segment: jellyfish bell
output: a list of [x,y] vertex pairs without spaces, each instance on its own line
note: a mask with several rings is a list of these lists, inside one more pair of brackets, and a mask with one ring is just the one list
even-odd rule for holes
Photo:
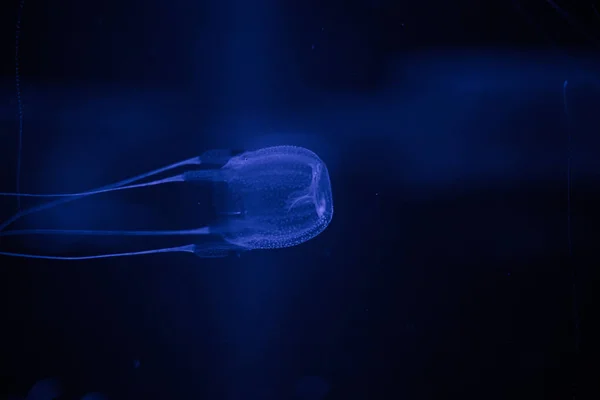
[[218,179],[226,182],[227,192],[234,199],[235,208],[244,218],[226,219],[225,224],[211,228],[220,232],[228,243],[246,249],[267,249],[289,247],[300,244],[317,236],[329,225],[333,216],[333,204],[330,181],[326,166],[314,153],[306,149],[292,146],[279,146],[246,153],[231,160],[220,171],[221,175]]

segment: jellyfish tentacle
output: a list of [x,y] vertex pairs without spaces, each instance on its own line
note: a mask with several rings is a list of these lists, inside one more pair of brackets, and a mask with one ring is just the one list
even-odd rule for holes
[[[195,157],[179,162],[142,174],[108,185],[99,188],[91,191],[98,191],[121,187],[127,185],[154,175],[156,175],[178,167],[189,165],[200,165],[201,161],[200,157]],[[23,217],[30,214],[47,209],[87,196],[86,193],[82,195],[62,198],[31,208],[19,211],[10,218],[0,225],[0,231],[3,230],[14,222]]]
[[84,192],[72,193],[48,194],[13,193],[7,192],[0,192],[0,196],[24,197],[37,198],[47,198],[70,197],[82,197],[109,192],[154,186],[161,184],[176,182],[184,182],[184,174],[180,174],[174,176],[153,181],[144,183],[105,189],[93,190]]
[[109,258],[133,256],[154,254],[163,253],[182,252],[191,253],[195,253],[197,245],[191,244],[182,246],[149,250],[133,252],[117,253],[111,253],[87,256],[76,256],[72,257],[66,256],[58,256],[40,255],[20,253],[4,252],[0,252],[0,255],[15,257],[52,260],[70,260],[74,261],[85,260]]
[[0,232],[0,237],[9,236],[38,235],[67,235],[90,236],[174,236],[197,235],[207,235],[211,233],[210,227],[203,227],[199,228],[184,230],[133,230],[129,231],[125,230],[76,230],[54,229],[35,229],[13,230],[4,231]]

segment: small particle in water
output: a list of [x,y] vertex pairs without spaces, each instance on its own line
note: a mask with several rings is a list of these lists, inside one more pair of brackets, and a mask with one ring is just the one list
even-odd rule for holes
[[314,50],[315,49],[315,45],[313,44],[312,43],[311,49]]
[[134,360],[134,368],[136,368],[136,369],[140,367],[140,361],[138,360]]

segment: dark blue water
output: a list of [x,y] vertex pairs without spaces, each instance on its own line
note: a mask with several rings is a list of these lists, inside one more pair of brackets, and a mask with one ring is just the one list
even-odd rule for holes
[[[583,398],[592,374],[582,367],[593,350],[593,284],[598,263],[596,244],[600,238],[599,199],[600,22],[591,4],[557,4],[547,1],[482,2],[308,1],[109,1],[102,3],[24,0],[18,58],[23,117],[21,190],[29,193],[80,192],[217,149],[250,150],[273,145],[298,145],[312,150],[327,163],[332,183],[335,212],[331,225],[319,236],[295,248],[245,253],[222,259],[200,259],[186,253],[76,262],[0,258],[1,327],[0,358],[0,398],[48,399],[78,399],[90,392],[102,393],[107,399],[314,400],[347,399],[502,399]],[[210,223],[214,211],[211,187],[167,185],[145,190],[99,195],[26,217],[10,228],[99,229],[191,229]],[[9,1],[2,8],[0,107],[0,191],[16,191],[19,110],[15,85],[15,29],[19,0]],[[0,250],[55,255],[82,255],[176,244],[176,238],[38,237],[1,238]],[[7,219],[18,209],[15,198],[0,198],[0,218]],[[23,199],[26,207],[40,202]]]

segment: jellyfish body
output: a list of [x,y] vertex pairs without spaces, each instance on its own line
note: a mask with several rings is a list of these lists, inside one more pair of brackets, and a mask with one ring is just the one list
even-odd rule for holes
[[[0,193],[0,196],[45,197],[57,199],[33,208],[22,210],[0,225],[0,236],[36,234],[157,236],[170,235],[218,235],[222,240],[202,245],[196,244],[126,253],[111,253],[81,257],[63,257],[1,252],[0,255],[33,258],[75,260],[173,252],[189,252],[201,257],[222,257],[234,251],[281,248],[295,246],[315,237],[327,227],[333,217],[333,205],[330,178],[325,164],[317,155],[308,149],[292,146],[274,146],[231,156],[225,151],[214,151],[109,185],[82,193],[60,194],[32,194]],[[96,194],[120,190],[127,190],[171,183],[191,183],[199,181],[209,181],[221,186],[223,195],[215,205],[223,218],[213,225],[186,230],[166,231],[117,231],[41,229],[3,230],[21,217],[71,201]],[[177,168],[208,165],[208,169],[190,169],[169,177],[143,183],[135,183],[155,175]]]

